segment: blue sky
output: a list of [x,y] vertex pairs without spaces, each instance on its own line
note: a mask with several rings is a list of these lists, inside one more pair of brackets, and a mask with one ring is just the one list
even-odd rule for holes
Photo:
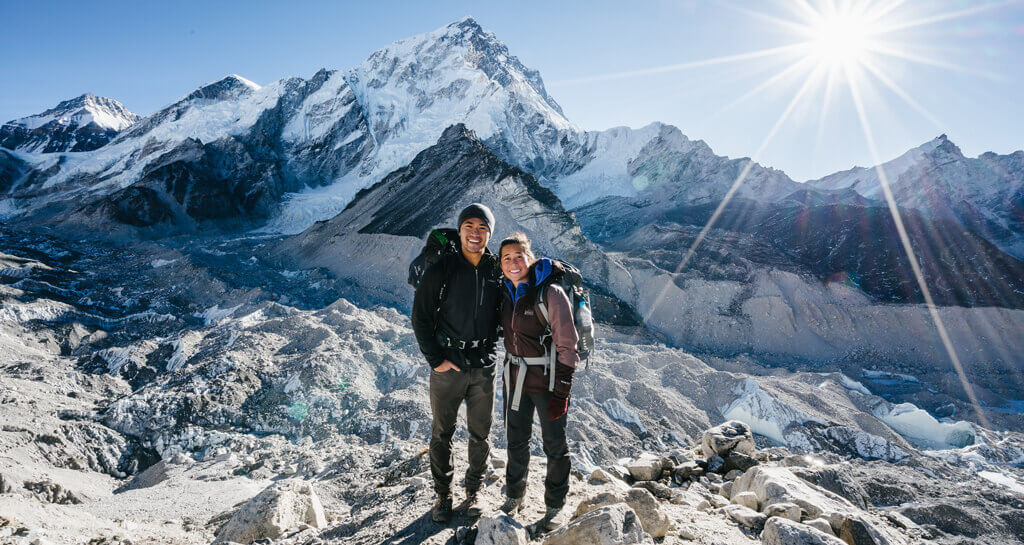
[[[139,114],[149,114],[183,96],[201,84],[234,72],[262,85],[289,75],[308,77],[321,67],[347,69],[392,41],[432,30],[469,14],[498,36],[523,63],[538,70],[571,121],[584,129],[597,130],[620,125],[639,127],[656,120],[675,125],[691,138],[706,140],[719,155],[754,156],[763,164],[783,170],[799,181],[873,162],[852,98],[844,85],[837,86],[829,107],[823,110],[824,85],[810,85],[773,134],[773,128],[805,80],[797,72],[740,101],[736,101],[770,77],[803,58],[799,55],[672,69],[666,67],[778,47],[799,41],[794,30],[751,12],[796,21],[794,2],[605,1],[485,2],[172,2],[23,2],[0,0],[0,75],[0,121],[36,113],[86,91],[117,99]],[[989,150],[1005,154],[1024,147],[1024,2],[976,2],[945,0],[902,2],[883,19],[887,23],[938,19],[884,35],[902,51],[930,60],[926,63],[878,57],[877,67],[916,107],[875,78],[864,78],[861,95],[880,159],[890,159],[945,132],[970,157]]]

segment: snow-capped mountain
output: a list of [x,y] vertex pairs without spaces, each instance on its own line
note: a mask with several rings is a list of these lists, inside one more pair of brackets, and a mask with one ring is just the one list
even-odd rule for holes
[[[38,199],[41,187],[24,188],[10,196],[28,208],[63,199],[96,199],[124,189],[144,178],[161,156],[190,141],[224,150],[242,147],[280,190],[274,197],[307,189],[286,199],[268,230],[295,232],[339,212],[356,192],[409,162],[420,151],[432,145],[447,126],[463,122],[504,159],[539,175],[573,170],[582,152],[577,138],[582,133],[566,120],[557,103],[547,94],[538,73],[523,66],[495,36],[468,17],[430,33],[403,40],[374,53],[361,65],[346,72],[322,70],[309,79],[286,78],[261,87],[236,75],[203,86],[133,126],[106,147],[83,158],[64,161],[47,174],[45,199]],[[245,215],[252,210],[241,206],[238,213]],[[224,173],[210,172],[211,178],[223,177]]]
[[75,98],[60,102],[57,106],[38,114],[10,121],[0,126],[0,146],[14,150],[39,153],[91,151],[103,146],[141,118],[115,100],[87,93]]
[[[929,216],[953,218],[969,228],[980,233],[1005,251],[1024,260],[1024,150],[1004,156],[989,152],[974,158],[965,157],[957,146],[944,135],[940,136],[881,165],[898,206],[916,209]],[[825,189],[852,189],[868,198],[884,200],[882,185],[876,168],[856,168],[807,182],[813,187]]]
[[[732,159],[716,155],[704,141],[688,139],[677,127],[660,123],[653,123],[640,129],[621,127],[586,133],[584,147],[587,153],[580,168],[555,178],[550,184],[570,210],[609,196],[631,197],[653,211],[686,204],[696,204],[720,201],[749,163],[749,159]],[[735,194],[770,202],[783,198],[802,187],[784,173],[754,163]]]

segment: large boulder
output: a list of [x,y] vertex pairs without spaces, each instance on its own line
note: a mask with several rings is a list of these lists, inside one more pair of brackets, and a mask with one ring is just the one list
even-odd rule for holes
[[769,517],[781,517],[796,522],[801,522],[802,514],[802,510],[797,504],[786,502],[782,502],[769,505],[763,509],[763,513]]
[[730,504],[722,508],[727,515],[734,521],[743,526],[755,531],[760,531],[763,527],[767,519],[765,515],[747,507],[735,504]]
[[607,472],[599,468],[591,473],[587,480],[588,484],[593,485],[599,485],[612,483],[616,478],[611,475]]
[[731,420],[705,431],[702,438],[701,449],[705,458],[709,458],[715,455],[725,459],[734,451],[749,456],[753,456],[756,450],[752,432],[748,425],[739,421]]
[[848,500],[800,479],[787,468],[781,467],[756,466],[734,481],[732,492],[733,498],[744,492],[753,492],[762,510],[773,504],[784,503],[794,503],[803,509],[807,518],[815,518],[855,512],[856,508]]
[[543,545],[625,545],[651,543],[650,537],[643,531],[641,523],[635,512],[627,505],[621,503],[613,505],[605,506],[585,514],[547,536]]
[[624,503],[630,507],[640,519],[643,530],[656,539],[666,536],[672,527],[670,519],[661,509],[657,500],[648,490],[641,488],[634,488],[621,492],[603,493],[596,495],[581,502],[576,509],[575,516],[580,517],[601,507]]
[[743,491],[745,492],[736,493],[731,496],[731,502],[737,504],[759,512],[760,503],[755,493],[750,491]]
[[0,494],[8,493],[12,492],[14,488],[13,483],[13,479],[10,477],[0,473]]
[[761,537],[762,545],[846,545],[843,541],[831,535],[825,533],[813,527],[795,522],[781,517],[771,517],[765,524]]
[[848,517],[843,522],[839,529],[838,534],[842,541],[850,545],[890,545],[892,542],[876,528],[868,522],[856,517]]
[[215,543],[236,542],[246,544],[258,539],[268,538],[275,539],[290,530],[304,524],[318,529],[326,526],[326,519],[321,502],[310,484],[305,482],[292,480],[275,483],[250,500],[237,511],[217,533]]
[[49,479],[44,479],[37,482],[24,482],[24,488],[35,493],[38,498],[45,502],[59,504],[79,504],[83,502],[72,492],[66,489],[61,485]]
[[496,515],[484,517],[478,521],[475,545],[526,545],[529,541],[526,529],[516,521],[502,512]]
[[630,476],[636,481],[652,481],[660,479],[663,473],[664,467],[663,461],[659,458],[644,454],[638,459],[627,465],[627,470]]

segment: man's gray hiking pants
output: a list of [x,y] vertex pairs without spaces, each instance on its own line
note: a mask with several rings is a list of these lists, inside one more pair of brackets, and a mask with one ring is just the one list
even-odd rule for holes
[[430,398],[433,420],[430,444],[430,460],[435,492],[439,495],[449,495],[454,472],[452,442],[459,407],[465,400],[467,407],[467,426],[469,434],[468,454],[469,464],[466,474],[466,489],[472,491],[480,489],[487,466],[489,451],[488,437],[492,421],[495,368],[471,368],[460,371],[452,370],[442,373],[430,369]]

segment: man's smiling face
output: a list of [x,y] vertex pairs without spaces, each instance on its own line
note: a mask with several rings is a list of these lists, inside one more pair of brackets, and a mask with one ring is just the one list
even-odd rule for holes
[[476,218],[469,218],[460,225],[459,232],[462,250],[469,253],[482,253],[487,245],[491,234],[489,228],[483,220]]

